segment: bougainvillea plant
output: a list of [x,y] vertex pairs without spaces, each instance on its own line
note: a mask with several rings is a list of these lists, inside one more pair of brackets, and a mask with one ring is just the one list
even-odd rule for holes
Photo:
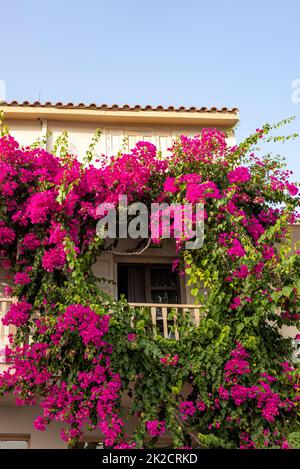
[[[291,362],[292,344],[280,333],[284,326],[299,326],[300,310],[300,255],[290,244],[290,225],[295,222],[299,199],[297,185],[289,181],[291,174],[280,157],[258,156],[257,142],[285,139],[270,135],[287,121],[274,126],[265,125],[238,146],[229,147],[224,133],[215,129],[203,129],[200,135],[193,138],[180,136],[173,145],[168,158],[163,160],[152,143],[140,142],[130,152],[92,164],[97,136],[82,163],[67,150],[67,134],[63,135],[52,154],[43,149],[42,143],[23,148],[7,133],[0,140],[0,234],[1,266],[6,272],[11,284],[5,294],[17,298],[3,319],[3,324],[16,326],[17,331],[6,350],[11,366],[0,375],[0,391],[2,395],[14,393],[18,405],[38,404],[41,412],[33,425],[42,432],[54,420],[64,425],[61,435],[70,447],[75,447],[85,431],[100,429],[106,446],[117,448],[158,446],[161,437],[166,436],[174,447],[285,448],[289,446],[288,435],[299,430],[300,400],[299,371]],[[173,268],[186,275],[196,302],[203,305],[203,317],[198,328],[189,322],[187,315],[178,318],[179,341],[154,335],[150,316],[146,309],[132,310],[124,298],[118,302],[103,292],[101,282],[93,275],[92,266],[106,246],[96,231],[98,204],[107,202],[118,205],[119,194],[126,194],[130,202],[203,203],[205,208],[205,238],[203,248],[186,251],[183,238],[176,241],[177,255]],[[135,422],[129,436],[127,429],[128,422]]]

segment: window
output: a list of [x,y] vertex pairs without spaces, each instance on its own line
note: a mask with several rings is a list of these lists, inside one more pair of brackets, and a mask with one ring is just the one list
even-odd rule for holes
[[180,301],[179,279],[177,274],[172,271],[171,265],[139,264],[118,264],[118,297],[124,296],[129,302],[136,303],[150,303],[173,304],[178,304]]
[[98,441],[87,440],[89,441],[82,441],[77,443],[76,448],[79,449],[104,449],[104,443]]
[[173,304],[177,304],[179,301],[179,285],[178,278],[175,272],[172,273],[171,266],[149,266],[148,271],[149,278],[149,282],[150,302],[156,303]]
[[30,437],[27,435],[1,435],[0,433],[0,450],[3,449],[28,449],[29,447]]

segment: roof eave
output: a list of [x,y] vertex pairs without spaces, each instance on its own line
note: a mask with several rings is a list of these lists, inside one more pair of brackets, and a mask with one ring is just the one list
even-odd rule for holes
[[30,120],[35,119],[40,119],[70,121],[82,121],[100,123],[122,123],[147,124],[164,124],[203,126],[209,126],[234,127],[237,123],[239,119],[237,109],[219,112],[218,110],[202,111],[141,110],[123,110],[119,109],[113,110],[104,109],[74,108],[63,108],[53,107],[8,105],[2,104],[0,108],[4,113],[6,119]]

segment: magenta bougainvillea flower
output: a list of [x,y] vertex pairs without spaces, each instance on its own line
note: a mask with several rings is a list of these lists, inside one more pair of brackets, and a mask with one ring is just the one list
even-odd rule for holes
[[174,194],[178,191],[178,187],[176,183],[176,179],[175,178],[167,177],[164,183],[164,191],[169,192],[173,194]]
[[238,239],[233,239],[231,245],[231,247],[227,250],[229,256],[233,258],[243,257],[247,254],[246,253],[241,243]]
[[4,245],[6,244],[11,245],[15,238],[15,234],[14,231],[10,228],[3,226],[0,225],[0,244]]
[[21,326],[25,324],[27,322],[32,305],[24,301],[13,304],[12,305],[4,318],[2,318],[2,324],[7,325],[11,324],[17,326]]
[[58,245],[54,248],[49,249],[49,251],[45,251],[42,261],[42,265],[45,270],[49,272],[53,272],[56,269],[60,269],[64,266],[66,259],[66,254],[63,245],[59,244],[61,245]]
[[251,177],[249,169],[245,167],[239,167],[231,171],[227,174],[228,179],[231,185],[232,184],[248,182],[249,181]]
[[30,283],[32,281],[26,272],[19,272],[21,273],[17,273],[14,277],[14,280],[15,284],[20,285],[25,285]]
[[146,423],[146,428],[149,434],[153,437],[158,437],[164,434],[165,432],[165,425],[164,421],[152,420],[148,420]]

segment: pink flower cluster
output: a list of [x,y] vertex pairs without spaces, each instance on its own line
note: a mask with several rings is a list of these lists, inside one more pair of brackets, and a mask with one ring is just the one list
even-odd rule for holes
[[177,354],[173,356],[170,355],[172,354],[168,354],[163,357],[160,358],[160,362],[165,366],[175,366],[177,365],[179,360],[179,356]]
[[194,415],[196,412],[196,407],[193,401],[184,401],[179,404],[179,411],[183,416],[184,421],[186,419],[190,416],[194,416]]
[[[220,162],[225,166],[227,165],[225,158],[227,147],[226,137],[225,133],[212,128],[208,128],[206,129],[202,129],[201,135],[196,135],[195,137],[191,138],[184,135],[181,135],[178,141],[172,146],[171,150],[180,163],[183,161],[188,162],[196,161],[205,164],[212,164]],[[178,155],[176,154],[178,149]]]
[[66,260],[66,255],[63,244],[60,244],[55,247],[50,249],[44,253],[42,261],[42,265],[45,270],[49,272],[53,272],[56,269],[61,269],[64,267]]
[[[76,351],[80,356],[79,361],[83,369],[78,371],[74,376],[75,380],[71,385],[63,380],[60,375],[50,371],[46,366],[45,357],[52,353],[51,344],[40,342],[7,350],[7,356],[15,364],[0,376],[0,387],[8,392],[12,391],[16,396],[20,404],[34,403],[34,397],[37,388],[44,390],[40,405],[44,414],[36,418],[34,426],[43,432],[51,421],[63,422],[66,426],[61,433],[61,437],[67,442],[82,435],[83,429],[94,421],[96,415],[99,429],[105,437],[105,445],[114,446],[123,433],[124,423],[119,414],[119,402],[122,383],[119,375],[111,369],[110,358],[112,348],[104,339],[104,335],[109,331],[109,315],[99,316],[91,308],[78,304],[68,306],[65,311],[59,315],[56,323],[51,327],[54,328],[51,340],[55,347],[55,360],[62,360],[63,347],[66,339],[70,341],[70,334],[76,337],[78,333],[82,341],[82,348]],[[11,323],[11,316],[14,315],[13,323],[19,325],[26,320],[31,305],[24,303],[18,303],[12,307],[4,321],[5,325]],[[48,331],[47,327],[44,332],[40,331],[40,340]],[[25,395],[22,396],[21,383],[25,385]],[[92,346],[95,350],[93,357],[89,358]],[[26,316],[21,318],[21,313]]]
[[249,362],[245,359],[249,357],[249,355],[239,342],[236,347],[231,353],[231,359],[227,361],[224,368],[225,374],[225,381],[236,381],[235,376],[240,376],[251,373]]
[[14,276],[14,280],[15,284],[20,285],[25,285],[30,283],[31,281],[30,277],[28,276],[27,272],[22,272],[18,273]]
[[178,191],[178,187],[176,183],[176,179],[172,177],[167,177],[164,183],[163,190],[166,192],[170,192],[168,193],[174,194]]
[[2,223],[0,225],[0,245],[11,245],[13,242],[15,238],[15,234],[13,230],[10,228],[5,226],[4,227]]
[[41,242],[40,242],[35,234],[35,233],[30,232],[32,233],[27,233],[24,237],[22,241],[22,249],[25,250],[35,251],[41,244]]
[[32,307],[33,306],[25,301],[22,301],[17,303],[12,304],[9,310],[6,314],[4,318],[2,318],[2,323],[5,325],[9,325],[11,324],[17,326],[17,327],[22,326],[27,322]]
[[[258,383],[252,386],[248,386],[243,384],[239,384],[238,380],[251,373],[250,365],[248,360],[249,355],[239,342],[236,347],[231,353],[232,358],[226,363],[224,368],[225,374],[225,380],[227,387],[219,387],[219,395],[222,400],[228,400],[231,398],[236,406],[240,406],[249,401],[255,401],[256,408],[261,411],[262,416],[268,423],[274,423],[277,416],[279,416],[282,408],[289,412],[295,407],[295,402],[290,399],[282,399],[279,394],[271,389],[271,384],[278,381],[275,377],[266,373],[261,373]],[[290,373],[291,368],[287,367],[284,373]]]
[[248,182],[249,181],[251,177],[249,169],[245,167],[237,167],[237,168],[231,171],[227,174],[228,179],[231,185],[232,184]]
[[258,241],[258,240],[263,233],[264,235],[265,229],[263,226],[253,214],[247,221],[247,229],[249,233],[254,241]]
[[216,184],[211,181],[200,183],[201,184],[193,183],[188,183],[186,189],[186,197],[187,201],[191,203],[204,202],[207,198],[219,199],[221,198],[221,194]]
[[136,340],[137,336],[137,334],[135,333],[128,333],[127,338],[128,342],[134,342]]
[[179,407],[179,411],[183,420],[187,420],[190,417],[194,417],[197,411],[200,412],[204,412],[206,408],[206,406],[204,402],[200,400],[195,402],[191,401],[186,401],[180,402]]
[[233,299],[233,300],[229,307],[230,307],[230,309],[234,310],[241,306],[241,300],[239,296],[234,298]]
[[241,243],[238,239],[234,238],[232,241],[231,246],[227,251],[228,255],[232,258],[244,257],[246,254],[246,252]]
[[47,217],[50,213],[56,209],[57,205],[56,200],[55,202],[56,194],[51,190],[46,190],[48,191],[40,192],[34,194],[29,198],[26,209],[26,214],[30,220],[34,224],[38,224],[46,222]]
[[78,330],[84,344],[85,345],[92,344],[99,348],[106,344],[103,340],[103,336],[108,333],[110,319],[109,315],[100,316],[94,312],[91,308],[83,306],[79,304],[75,304],[67,307],[64,313],[59,316],[56,328],[56,333],[52,337],[53,343],[59,343],[63,335],[67,331],[73,331]]
[[164,421],[154,420],[148,420],[146,423],[146,428],[151,437],[158,437],[164,434],[166,429],[165,428],[165,423]]

